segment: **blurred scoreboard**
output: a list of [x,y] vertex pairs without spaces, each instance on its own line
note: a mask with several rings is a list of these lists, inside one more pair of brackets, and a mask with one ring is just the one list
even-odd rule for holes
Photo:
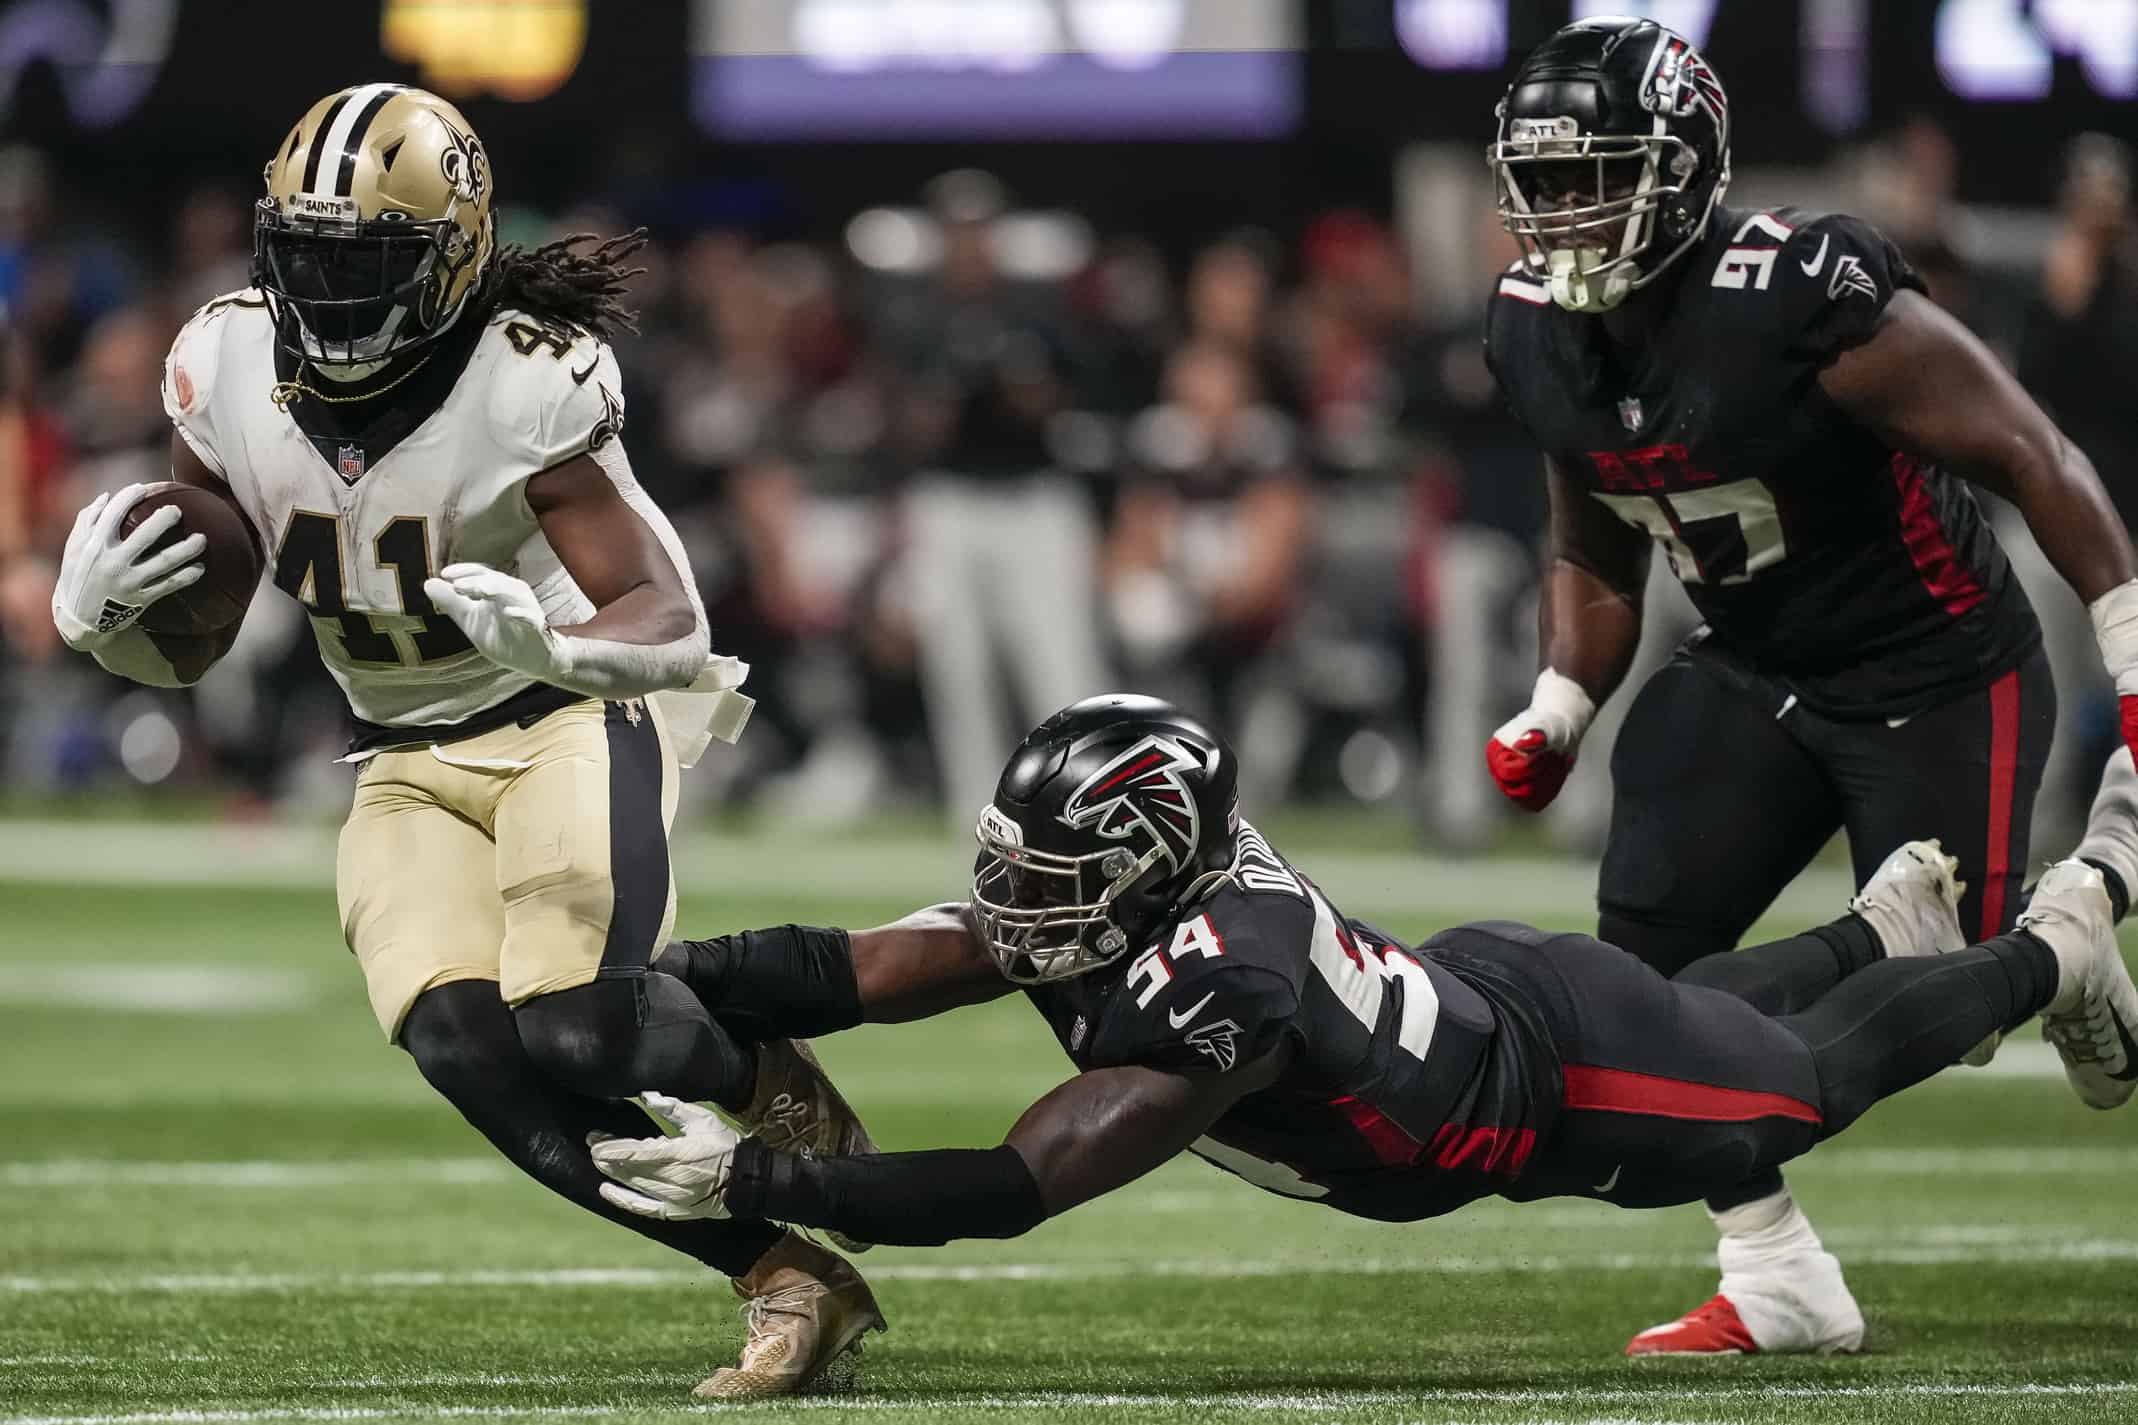
[[[343,0],[306,6],[305,44],[288,39],[288,0],[0,0],[0,129],[150,188],[184,171],[228,167],[230,154],[262,152],[313,97],[339,85],[387,77],[432,86],[459,100],[495,147],[541,154],[531,186],[566,190],[612,173],[622,135],[634,152],[705,153],[806,144],[819,167],[846,149],[857,171],[875,162],[857,145],[1117,142],[1295,144],[1312,149],[1317,164],[1372,166],[1419,139],[1484,144],[1511,64],[1561,23],[1608,10],[1639,10],[1702,42],[1732,94],[1739,152],[1748,163],[1816,163],[1836,145],[1924,111],[1944,122],[1960,144],[1963,186],[1975,197],[2024,201],[2048,196],[2057,148],[2082,128],[2138,137],[2138,0]],[[228,102],[239,79],[247,102]]]
[[745,141],[838,138],[1278,138],[1297,130],[1302,118],[1302,30],[1298,0],[699,0],[695,8],[693,108],[701,123],[717,136]]

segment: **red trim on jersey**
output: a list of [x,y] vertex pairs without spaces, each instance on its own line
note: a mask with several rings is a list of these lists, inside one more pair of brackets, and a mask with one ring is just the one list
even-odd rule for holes
[[1465,1169],[1481,1173],[1506,1176],[1517,1176],[1526,1165],[1536,1142],[1533,1130],[1446,1123],[1437,1130],[1430,1145],[1423,1144],[1373,1106],[1349,1094],[1329,1101],[1352,1125],[1384,1166],[1410,1167],[1429,1157],[1436,1168],[1446,1171]]
[[1986,594],[1954,550],[1942,526],[1922,476],[1922,467],[1907,455],[1896,452],[1890,468],[1899,499],[1899,519],[1902,538],[1925,589],[1942,603],[1948,614],[1957,617],[1977,606]]
[[1989,688],[1991,723],[1987,847],[1979,940],[1986,940],[2004,931],[2006,880],[2008,875],[2014,793],[2018,755],[2020,698],[2019,673],[2016,669],[1996,680]]
[[1329,1105],[1343,1115],[1366,1142],[1381,1163],[1393,1166],[1406,1166],[1415,1162],[1424,1151],[1423,1145],[1373,1106],[1350,1094],[1329,1100]]
[[1501,294],[1510,296],[1529,304],[1543,306],[1552,305],[1548,287],[1535,285],[1511,276],[1502,277],[1498,290]]
[[1478,1172],[1513,1177],[1523,1170],[1534,1147],[1535,1137],[1533,1130],[1491,1126],[1475,1127],[1447,1124],[1436,1132],[1433,1147],[1435,1165],[1444,1170],[1454,1170],[1467,1166]]
[[1782,1117],[1817,1125],[1823,1121],[1820,1111],[1811,1104],[1784,1095],[1708,1085],[1625,1070],[1569,1064],[1564,1069],[1563,1107],[1710,1122],[1744,1122],[1767,1117]]

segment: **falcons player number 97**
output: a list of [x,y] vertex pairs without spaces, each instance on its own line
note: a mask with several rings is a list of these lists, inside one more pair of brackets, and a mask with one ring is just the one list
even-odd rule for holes
[[[1904,253],[1869,224],[1841,213],[1728,206],[1733,114],[1720,74],[1686,38],[1648,20],[1604,17],[1565,27],[1522,61],[1501,103],[1489,155],[1501,220],[1523,249],[1491,294],[1486,354],[1507,402],[1544,455],[1550,558],[1540,616],[1543,657],[1530,704],[1489,739],[1486,766],[1508,798],[1541,809],[1558,792],[1596,709],[1617,691],[1636,649],[1650,552],[1658,548],[1705,623],[1637,693],[1612,753],[1613,805],[1598,891],[1600,937],[1670,974],[1735,944],[1835,830],[1845,830],[1860,885],[1897,843],[1932,836],[1958,861],[1961,927],[1978,940],[2008,932],[2022,909],[2031,812],[2054,726],[2055,693],[2035,616],[1974,496],[1978,487],[2010,500],[2089,613],[2122,703],[2125,742],[2138,746],[2138,586],[2131,545],[2091,465],[1977,339],[1930,300]],[[1863,1325],[1840,1272],[1770,1164],[1708,1200],[1723,1235],[1724,1287],[1705,1308],[1634,1340],[1634,1352],[1853,1350]],[[2109,872],[2119,907],[2132,888]]]

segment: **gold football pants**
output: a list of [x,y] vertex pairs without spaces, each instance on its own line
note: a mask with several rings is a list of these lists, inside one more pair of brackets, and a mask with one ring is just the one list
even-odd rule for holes
[[676,765],[666,732],[651,701],[608,703],[588,700],[554,711],[528,727],[512,724],[466,740],[383,752],[362,765],[352,808],[338,841],[337,889],[345,940],[363,968],[374,1013],[390,1040],[418,997],[433,986],[464,979],[492,979],[510,1005],[604,976],[639,974],[668,937],[676,906],[666,837],[676,806]]

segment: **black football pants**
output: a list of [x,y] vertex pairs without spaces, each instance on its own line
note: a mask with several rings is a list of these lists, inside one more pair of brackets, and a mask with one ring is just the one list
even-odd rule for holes
[[1639,691],[1612,753],[1613,813],[1599,882],[1600,936],[1671,976],[1704,955],[1730,949],[1837,830],[1846,830],[1858,885],[1901,843],[1935,836],[1960,863],[1962,930],[1977,942],[2005,932],[2019,912],[2033,808],[2055,724],[2055,692],[2046,657],[2040,650],[1988,686],[1893,725],[1880,718],[1844,721],[1805,709],[1778,683],[1747,671],[1696,642],[1685,647]]
[[[1579,934],[1529,938],[1497,935],[1492,925],[1459,928],[1464,956],[1491,962],[1541,1010],[1559,1060],[1560,1095],[1543,1142],[1507,1197],[1586,1196],[1630,1207],[1665,1206],[1728,1194],[1740,1184],[1776,1174],[1781,1164],[1845,1129],[1873,1104],[1945,1068],[1989,1032],[2010,1028],[2041,1009],[2057,986],[2054,956],[2024,932],[1941,956],[1884,960],[1867,926],[1852,917],[1789,941],[1717,956],[1671,981],[1623,952]],[[1699,983],[1704,968],[1728,961],[1729,990]]]

